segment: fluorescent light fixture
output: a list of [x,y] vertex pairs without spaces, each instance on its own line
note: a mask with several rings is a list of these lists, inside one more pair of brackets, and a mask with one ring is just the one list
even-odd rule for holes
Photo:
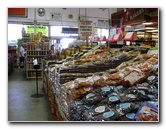
[[101,41],[101,43],[106,43],[106,41]]
[[158,36],[154,35],[151,36],[154,38],[158,38]]
[[137,35],[141,35],[139,34],[143,35],[146,33],[144,32],[137,32]]
[[158,28],[150,27],[145,27],[146,31],[148,28],[149,30],[152,29],[156,29]]
[[148,32],[158,32],[158,30],[152,30],[150,31],[145,31]]
[[150,22],[144,22],[146,23],[141,23],[145,25],[150,25],[154,23]]

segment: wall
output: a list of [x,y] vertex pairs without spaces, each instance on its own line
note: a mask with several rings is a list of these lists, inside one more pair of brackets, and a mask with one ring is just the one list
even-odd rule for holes
[[[36,16],[37,22],[47,22],[51,25],[55,25],[78,26],[78,24],[79,8],[65,8],[67,9],[59,8],[45,8],[46,12],[45,16],[41,17],[36,13]],[[96,26],[97,28],[98,19],[104,20],[105,19],[109,19],[109,15],[108,11],[110,12],[110,16],[111,18],[111,14],[116,12],[118,10],[115,8],[109,8],[109,11],[106,7],[104,10],[97,8],[90,8],[84,9],[86,8],[80,8],[80,15],[83,16],[81,15],[85,16],[85,14],[88,18],[88,20],[92,20]],[[34,8],[28,8],[28,17],[26,18],[22,18],[10,17],[9,16],[8,21],[16,21],[29,22],[33,22],[34,20]],[[54,13],[60,13],[62,17],[60,20],[56,20],[51,18],[51,14]],[[71,19],[68,18],[68,14],[72,14],[73,16],[73,18]],[[35,9],[38,10],[38,8]]]

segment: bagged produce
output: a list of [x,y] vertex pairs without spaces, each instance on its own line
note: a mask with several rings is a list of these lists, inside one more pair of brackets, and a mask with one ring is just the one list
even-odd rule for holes
[[143,73],[139,72],[135,70],[134,70],[130,72],[129,71],[128,75],[125,76],[122,81],[122,85],[127,86],[132,86],[138,83],[139,83],[143,82],[146,78],[146,75]]
[[83,97],[82,101],[86,104],[89,105],[93,105],[98,103],[102,100],[104,99],[100,94],[95,92],[92,92]]
[[71,104],[70,109],[70,120],[73,121],[83,121],[84,120],[83,115],[83,111],[85,110],[84,105],[85,104],[81,101],[75,101]]
[[106,96],[114,91],[114,88],[111,86],[105,86],[101,88],[98,90],[98,92],[101,96],[106,97]]
[[119,117],[118,121],[135,121],[135,117],[136,113],[134,112],[130,112],[128,113],[127,113],[123,116]]
[[95,121],[115,121],[118,116],[117,114],[119,114],[114,110],[109,110],[111,111],[102,112],[104,113],[94,116],[92,120]]
[[120,117],[126,114],[127,113],[128,113],[133,110],[134,106],[134,103],[130,102],[125,102],[127,103],[121,103],[117,104],[115,108],[118,113],[119,118]]
[[121,85],[116,86],[114,87],[114,91],[118,93],[122,93],[126,91],[128,88],[128,87]]
[[144,102],[140,107],[138,111],[139,112],[137,112],[135,117],[136,121],[158,121],[159,120],[158,117],[158,108],[150,103],[148,102]]
[[101,120],[102,118],[101,116],[101,119],[97,118],[97,116],[105,112],[110,111],[109,107],[106,105],[102,104],[98,104],[94,106],[92,106],[94,107],[88,110],[85,110],[84,114],[83,112],[84,119],[88,121],[92,121]]
[[102,87],[103,84],[104,86],[104,78],[100,77],[102,76],[97,75],[93,75],[92,77],[93,83],[93,87],[96,89]]

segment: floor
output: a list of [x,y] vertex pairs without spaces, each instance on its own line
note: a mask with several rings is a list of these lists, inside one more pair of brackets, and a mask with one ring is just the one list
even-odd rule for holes
[[[8,76],[8,121],[13,122],[35,122],[52,121],[53,119],[50,112],[45,96],[41,97],[36,97],[38,98],[31,97],[31,95],[37,94],[36,85],[36,79],[31,79],[27,80],[25,77],[25,71],[23,68],[17,69],[19,68],[15,68],[13,72]],[[42,94],[44,95],[42,87],[42,79],[39,79],[38,82],[38,94]]]

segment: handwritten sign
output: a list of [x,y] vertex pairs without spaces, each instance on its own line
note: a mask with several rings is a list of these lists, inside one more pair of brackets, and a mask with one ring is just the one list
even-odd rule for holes
[[92,21],[82,20],[80,20],[79,23],[79,36],[92,36],[93,30],[93,28]]

